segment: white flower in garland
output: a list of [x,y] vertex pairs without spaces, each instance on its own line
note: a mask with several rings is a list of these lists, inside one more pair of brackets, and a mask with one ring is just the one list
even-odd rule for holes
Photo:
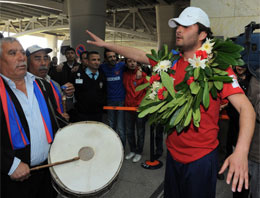
[[156,81],[154,81],[152,85],[152,91],[154,92],[155,91],[156,92],[160,86],[160,82]]
[[158,73],[161,73],[162,71],[167,72],[168,69],[171,68],[172,63],[170,62],[172,61],[166,60],[162,60],[164,61],[160,61],[154,68],[154,71]]
[[201,48],[198,49],[201,50],[208,52],[207,53],[207,54],[211,54],[213,47],[213,46],[215,43],[211,41],[213,40],[206,38],[206,40],[201,47]]
[[154,91],[150,93],[149,96],[150,99],[154,100],[156,96],[157,92],[155,91]]
[[201,57],[199,57],[197,58],[195,54],[193,58],[194,59],[189,58],[188,61],[194,69],[195,68],[201,67],[199,68],[205,69],[206,65],[205,63],[207,63],[205,62],[209,60],[205,59],[201,60]]
[[153,100],[154,100],[156,95],[157,95],[157,92],[160,86],[160,82],[156,81],[154,81],[152,85],[152,91],[149,95],[149,98]]

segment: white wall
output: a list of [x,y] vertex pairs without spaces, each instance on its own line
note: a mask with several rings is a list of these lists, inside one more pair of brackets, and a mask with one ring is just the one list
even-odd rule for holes
[[191,6],[200,7],[209,15],[211,23],[211,27],[214,34],[214,36],[218,36],[231,37],[236,36],[244,32],[244,27],[250,23],[251,21],[255,21],[256,23],[260,23],[260,0],[191,0]]

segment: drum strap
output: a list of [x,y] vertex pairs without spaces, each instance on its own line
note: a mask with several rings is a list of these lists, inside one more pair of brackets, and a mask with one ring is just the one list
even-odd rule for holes
[[50,80],[50,84],[52,88],[55,98],[57,105],[57,110],[61,115],[64,111],[63,110],[62,102],[62,98],[60,93],[57,87],[53,82],[54,81]]

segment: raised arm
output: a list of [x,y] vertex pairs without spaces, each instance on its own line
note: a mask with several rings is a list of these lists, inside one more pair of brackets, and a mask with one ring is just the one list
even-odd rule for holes
[[85,31],[90,35],[93,40],[94,41],[88,40],[87,39],[87,43],[90,44],[100,47],[102,47],[106,48],[123,56],[134,60],[141,63],[148,64],[149,64],[149,61],[147,57],[145,52],[139,49],[130,47],[122,46],[111,43],[108,43],[103,40],[91,32],[87,30]]
[[247,190],[248,188],[248,154],[250,145],[254,130],[255,124],[255,113],[253,108],[250,102],[247,97],[243,94],[235,94],[227,97],[228,99],[240,114],[239,123],[239,134],[235,150],[225,161],[219,173],[223,173],[225,169],[229,166],[228,174],[226,180],[229,185],[233,176],[232,187],[232,191],[235,192],[236,190],[240,192],[242,189],[244,183]]

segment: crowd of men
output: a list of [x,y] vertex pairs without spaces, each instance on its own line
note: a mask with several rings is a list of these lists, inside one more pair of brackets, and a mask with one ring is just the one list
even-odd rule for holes
[[[151,64],[150,60],[143,51],[132,48],[107,43],[89,31],[87,32],[93,40],[87,43],[105,48],[103,64],[97,51],[86,51],[81,53],[79,63],[74,49],[70,47],[65,50],[66,61],[58,65],[57,58],[53,57],[51,62],[49,54],[53,50],[34,45],[24,50],[17,39],[9,37],[0,39],[0,101],[1,145],[1,197],[53,197],[57,196],[51,185],[50,173],[47,169],[31,172],[30,168],[47,163],[48,152],[56,131],[71,122],[86,121],[94,121],[105,122],[117,132],[125,149],[127,139],[131,151],[124,158],[136,162],[141,161],[145,135],[145,118],[138,118],[138,113],[133,111],[108,110],[106,116],[102,106],[131,107],[138,107],[146,93],[146,89],[136,92],[135,88],[139,85],[147,82],[145,73],[137,62]],[[259,146],[259,94],[253,85],[249,89],[248,100],[240,86],[234,87],[230,84],[225,84],[222,92],[217,100],[210,99],[210,104],[214,107],[203,113],[201,119],[201,127],[197,130],[190,126],[188,131],[179,135],[175,132],[171,133],[166,139],[167,151],[164,197],[169,198],[175,197],[180,198],[210,198],[215,197],[216,189],[216,181],[218,173],[223,173],[228,166],[227,183],[232,183],[232,191],[242,191],[243,185],[247,190],[249,185],[248,168],[248,152],[250,157],[249,163],[251,176],[250,185],[252,190],[250,195],[254,198],[259,196],[259,183],[259,157],[255,153]],[[199,8],[187,7],[178,18],[170,19],[169,27],[176,28],[176,44],[182,51],[182,57],[177,63],[177,68],[174,76],[176,84],[180,83],[184,77],[188,58],[192,58],[196,50],[200,48],[204,40],[211,37],[210,23],[207,14]],[[223,162],[223,167],[219,170],[217,151],[218,142],[217,138],[220,101],[227,98],[239,114],[237,136],[234,152]],[[162,155],[162,134],[163,126],[152,126],[157,129],[156,137],[158,137],[156,159]],[[259,85],[259,79],[254,77],[250,83]],[[123,61],[119,61],[117,53],[127,58]],[[257,122],[255,130],[255,115],[254,108],[257,113]],[[231,69],[228,75],[235,75]],[[253,142],[250,150],[252,136]],[[103,119],[107,117],[107,121]]]

